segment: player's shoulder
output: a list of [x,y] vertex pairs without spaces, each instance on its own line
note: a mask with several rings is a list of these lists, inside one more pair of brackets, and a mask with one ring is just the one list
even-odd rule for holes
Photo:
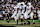
[[26,7],[26,5],[22,6],[25,7]]

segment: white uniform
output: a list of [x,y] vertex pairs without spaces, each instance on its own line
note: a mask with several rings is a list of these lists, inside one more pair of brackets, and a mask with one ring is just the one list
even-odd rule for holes
[[31,12],[31,7],[34,9],[32,5],[28,6],[27,7],[28,11],[27,9],[28,15],[30,12],[32,13],[28,16],[31,17],[32,20],[33,18],[33,12]]
[[23,15],[21,14],[24,14],[23,6],[20,6],[20,11],[22,9],[20,17],[22,18],[20,19],[23,19]]
[[20,10],[18,10],[17,18],[21,17],[20,16]]
[[40,21],[40,11],[38,11],[38,16]]
[[14,9],[15,10],[12,16],[11,16],[13,19],[13,16],[16,22],[19,17],[19,12],[17,15],[17,8],[19,7],[15,6]]
[[30,15],[31,19],[33,19],[33,15],[34,13],[32,11]]
[[32,6],[32,5],[28,6],[27,7],[28,13],[32,12],[31,11],[31,7],[34,9]]
[[17,7],[15,5],[14,10],[15,10],[12,16],[13,18],[17,13]]
[[28,18],[28,14],[27,10],[24,14],[24,18],[27,19]]
[[13,18],[13,16],[16,22],[17,19],[17,15],[16,17],[17,11],[17,7],[15,5],[14,10],[15,10],[12,16],[10,17]]
[[25,13],[24,13],[26,5],[24,5],[23,8],[24,18],[27,19],[28,17],[27,8]]
[[24,13],[26,5],[24,5],[23,8],[23,13]]

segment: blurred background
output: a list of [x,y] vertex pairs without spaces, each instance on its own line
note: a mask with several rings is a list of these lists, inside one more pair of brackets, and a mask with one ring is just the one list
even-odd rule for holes
[[[33,17],[35,21],[35,22],[39,22],[38,14],[38,10],[40,10],[40,0],[0,0],[0,24],[12,24],[15,23],[15,19],[13,23],[13,20],[10,19],[14,19],[10,17],[12,16],[14,12],[13,13],[15,5],[18,5],[16,4],[20,2],[21,3],[22,2],[26,4],[27,6],[27,3],[31,3],[31,5],[35,8],[33,9],[34,13]],[[9,14],[9,17],[10,23],[7,23],[6,20],[8,19],[7,14]],[[31,20],[34,20],[29,18],[29,21],[32,22],[34,22]],[[20,18],[19,17],[19,22],[21,22]],[[31,26],[30,27],[32,26],[33,27],[31,23]],[[35,23],[34,27],[36,25]],[[26,19],[25,21],[27,22]],[[12,25],[10,25],[10,26],[11,26]],[[28,26],[28,25],[27,24],[27,26]],[[40,25],[39,24],[39,26],[40,26]]]

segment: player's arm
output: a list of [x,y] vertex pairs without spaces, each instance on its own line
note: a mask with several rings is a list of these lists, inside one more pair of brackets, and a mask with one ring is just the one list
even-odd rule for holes
[[26,11],[26,6],[25,9],[24,14]]
[[33,8],[31,6],[31,11],[28,15],[33,11]]
[[[24,13],[27,11],[25,6],[25,10]],[[25,23],[25,19],[23,17],[23,19]]]
[[12,14],[13,14],[15,10],[13,7]]
[[17,8],[17,14],[19,9],[20,8]]

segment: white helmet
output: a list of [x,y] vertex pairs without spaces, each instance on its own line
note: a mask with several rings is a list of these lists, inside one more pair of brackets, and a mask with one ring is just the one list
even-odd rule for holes
[[31,3],[28,3],[26,4],[31,5]]
[[23,3],[22,1],[21,4],[25,5],[24,1]]
[[25,3],[23,2],[19,3],[17,3],[17,6],[20,6],[21,4],[25,5]]
[[17,3],[17,6],[20,6],[21,4],[22,3]]

